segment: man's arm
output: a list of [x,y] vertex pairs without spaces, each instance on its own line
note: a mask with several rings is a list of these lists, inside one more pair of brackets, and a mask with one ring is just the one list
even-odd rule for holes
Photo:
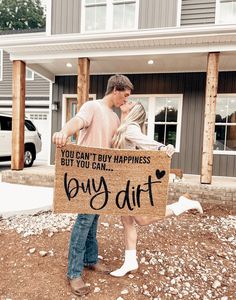
[[66,143],[68,138],[83,128],[83,122],[80,118],[75,116],[65,124],[61,130],[61,131],[53,133],[52,142],[58,147],[63,147]]

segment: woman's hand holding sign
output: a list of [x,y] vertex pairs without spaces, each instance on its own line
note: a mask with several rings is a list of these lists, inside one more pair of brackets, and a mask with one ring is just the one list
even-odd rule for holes
[[160,150],[166,152],[166,154],[170,157],[172,157],[173,153],[174,155],[175,150],[174,146],[171,144],[166,145],[168,146],[164,146],[160,148]]

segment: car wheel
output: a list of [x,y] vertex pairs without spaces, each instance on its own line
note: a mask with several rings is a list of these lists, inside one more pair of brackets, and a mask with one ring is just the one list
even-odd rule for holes
[[24,166],[27,167],[31,167],[33,165],[34,159],[33,151],[30,149],[25,149],[24,158]]

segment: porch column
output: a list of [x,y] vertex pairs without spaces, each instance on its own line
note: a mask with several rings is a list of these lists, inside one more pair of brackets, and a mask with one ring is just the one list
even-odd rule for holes
[[215,121],[216,107],[216,103],[218,84],[218,77],[219,57],[220,53],[208,53],[207,70],[206,86],[205,99],[204,127],[203,138],[202,166],[201,167],[201,178],[200,180],[202,184],[211,184],[212,180],[213,160],[213,147],[214,141]]
[[11,168],[13,170],[22,170],[24,167],[24,130],[25,108],[25,63],[21,61],[13,61],[13,73],[12,94],[13,92],[12,111],[13,115],[12,122],[12,147]]
[[78,61],[78,68],[77,87],[77,110],[78,112],[83,103],[85,103],[89,98],[89,78],[90,60],[87,58],[79,58]]

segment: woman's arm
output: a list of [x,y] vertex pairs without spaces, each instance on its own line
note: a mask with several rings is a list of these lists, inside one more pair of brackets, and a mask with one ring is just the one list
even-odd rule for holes
[[160,150],[166,152],[168,156],[172,156],[175,150],[174,149],[173,145],[168,144],[170,145],[165,146],[165,145],[154,140],[149,138],[149,137],[141,132],[141,129],[139,125],[134,124],[130,124],[127,128],[126,135],[126,139],[132,143],[138,148],[140,149],[151,150]]

